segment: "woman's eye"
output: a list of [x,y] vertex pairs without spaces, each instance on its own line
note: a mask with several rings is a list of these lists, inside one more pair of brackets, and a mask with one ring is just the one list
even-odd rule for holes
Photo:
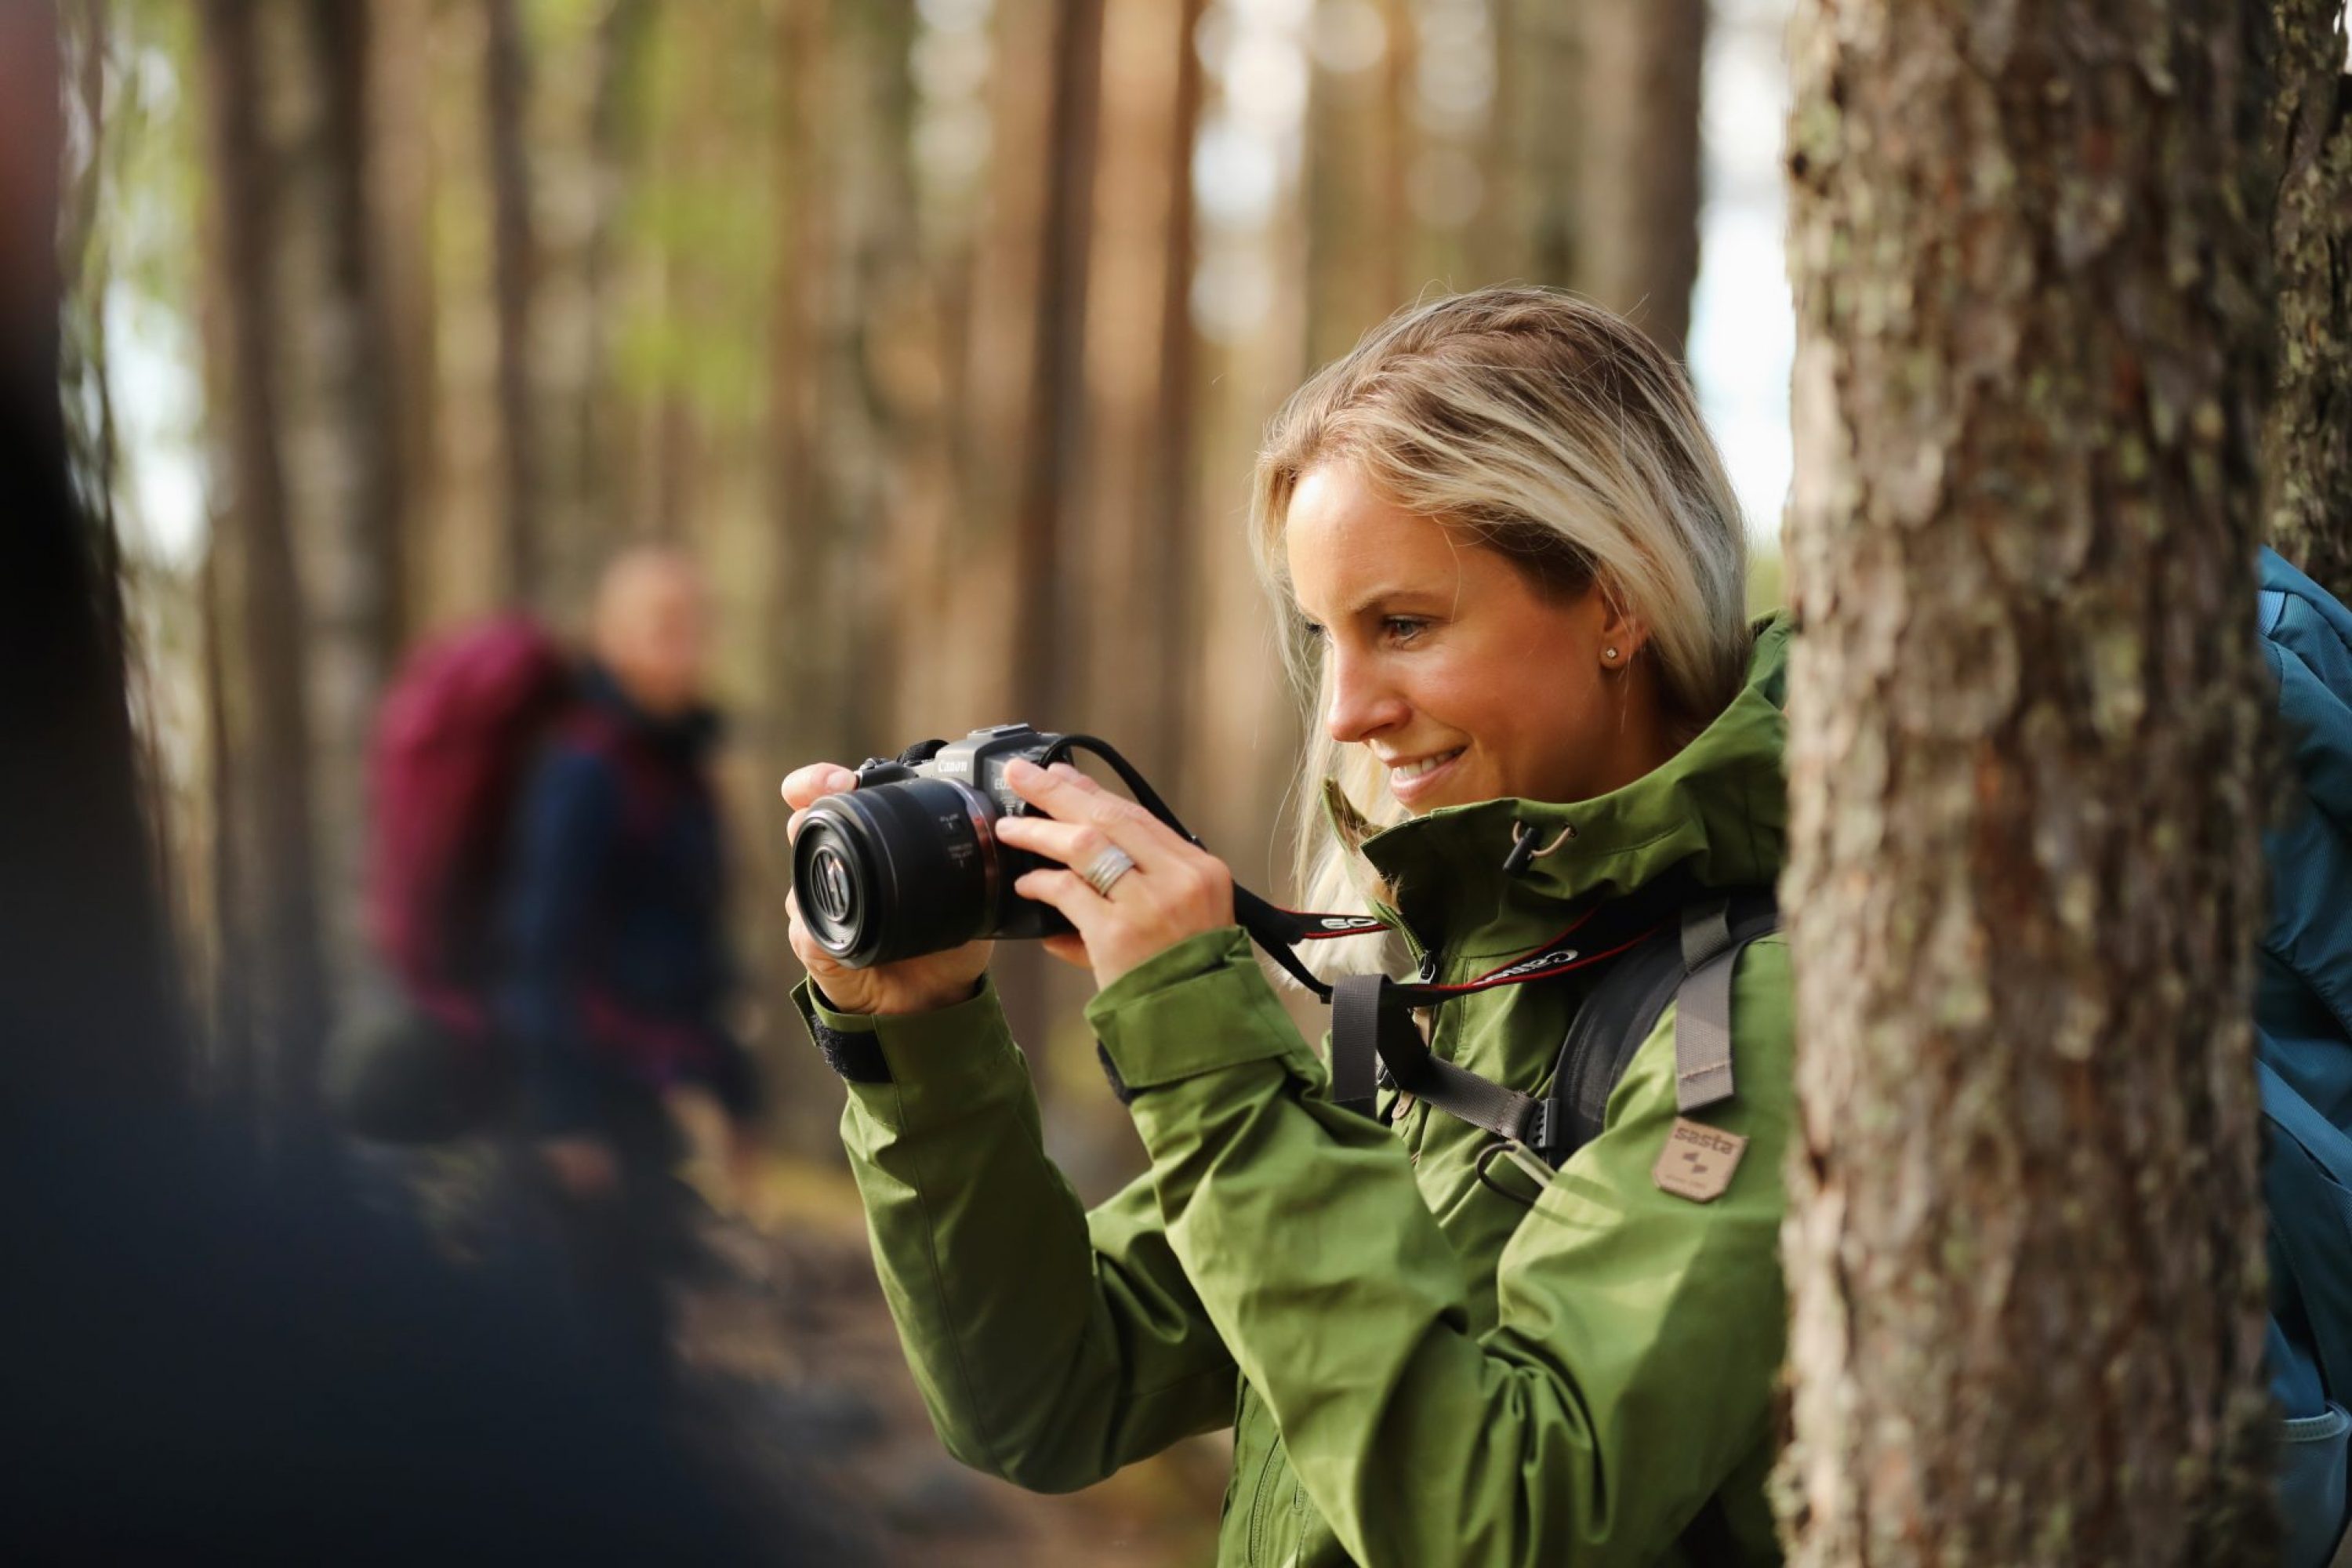
[[1428,627],[1427,620],[1404,616],[1386,616],[1381,621],[1382,632],[1394,641],[1402,642],[1412,641]]

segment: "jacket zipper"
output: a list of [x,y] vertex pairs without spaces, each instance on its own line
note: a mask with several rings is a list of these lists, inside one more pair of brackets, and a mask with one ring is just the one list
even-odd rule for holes
[[1276,1458],[1281,1452],[1282,1445],[1278,1432],[1262,1460],[1254,1490],[1248,1529],[1248,1563],[1254,1568],[1261,1562],[1261,1526],[1264,1521],[1265,1500]]

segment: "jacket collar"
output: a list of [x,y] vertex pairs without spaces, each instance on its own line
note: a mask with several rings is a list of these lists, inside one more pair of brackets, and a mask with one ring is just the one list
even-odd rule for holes
[[[1396,915],[1424,946],[1444,945],[1464,957],[1502,956],[1556,935],[1573,904],[1623,896],[1677,868],[1710,889],[1769,884],[1777,878],[1785,855],[1786,804],[1782,764],[1787,624],[1777,616],[1759,624],[1746,685],[1726,710],[1680,752],[1649,773],[1608,795],[1575,804],[1498,799],[1436,810],[1375,834],[1362,843],[1363,854],[1394,894]],[[1516,874],[1503,868],[1520,826],[1536,829],[1538,857]],[[1327,811],[1344,809],[1327,796]]]

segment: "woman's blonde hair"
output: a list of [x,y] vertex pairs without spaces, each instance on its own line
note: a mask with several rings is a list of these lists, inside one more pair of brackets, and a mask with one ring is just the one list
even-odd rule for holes
[[1342,461],[1394,503],[1506,554],[1543,590],[1570,596],[1596,586],[1645,627],[1659,692],[1683,740],[1701,730],[1738,692],[1749,647],[1745,617],[1746,539],[1736,497],[1680,367],[1617,315],[1560,292],[1514,286],[1426,301],[1399,313],[1303,385],[1274,419],[1255,467],[1251,537],[1259,572],[1285,624],[1284,658],[1308,710],[1308,742],[1297,800],[1295,892],[1307,909],[1359,910],[1369,889],[1357,875],[1359,833],[1335,832],[1321,800],[1328,780],[1365,826],[1387,826],[1404,816],[1370,749],[1334,742],[1322,723],[1324,671],[1289,595],[1282,535],[1298,480],[1317,465]]

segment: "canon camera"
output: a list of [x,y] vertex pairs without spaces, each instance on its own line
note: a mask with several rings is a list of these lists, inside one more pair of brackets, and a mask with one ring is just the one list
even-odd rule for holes
[[859,767],[855,789],[823,797],[810,806],[793,844],[793,886],[802,919],[823,949],[848,967],[862,968],[947,950],[978,939],[1043,937],[1072,929],[1056,910],[1018,895],[1013,883],[1045,861],[998,842],[993,826],[1003,817],[1034,814],[1004,781],[1004,767],[1016,757],[1043,766],[1061,753],[1067,738],[1016,723],[977,730],[958,742],[921,742],[894,761],[869,760]]

